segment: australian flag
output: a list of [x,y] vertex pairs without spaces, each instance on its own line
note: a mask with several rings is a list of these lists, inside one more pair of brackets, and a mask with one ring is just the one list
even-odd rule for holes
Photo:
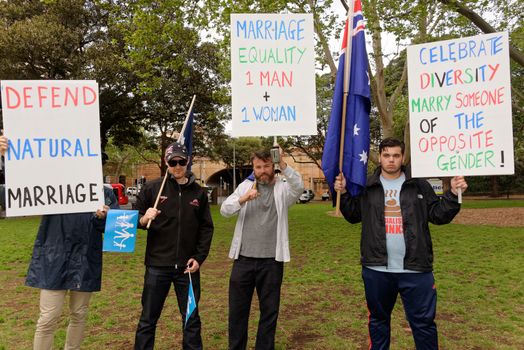
[[188,273],[189,277],[189,284],[188,295],[186,313],[185,322],[185,326],[187,326],[187,323],[191,315],[195,309],[196,309],[197,305],[194,293],[192,282],[190,275],[190,273]]
[[[365,45],[364,24],[361,1],[356,0],[354,7],[352,49],[351,55],[349,92],[347,99],[345,134],[343,154],[343,172],[346,179],[346,189],[353,196],[359,195],[366,186],[367,171],[370,141],[369,122],[369,116],[371,105],[367,54]],[[346,22],[343,41],[332,104],[332,109],[325,141],[322,160],[322,168],[330,189],[331,193],[335,193],[334,188],[335,177],[340,173],[339,162],[341,129],[342,125],[342,116],[344,93],[344,65],[346,58],[346,52],[348,29],[348,22]]]
[[188,154],[191,158],[189,163],[187,167],[187,170],[191,170],[192,160],[193,160],[192,156],[193,142],[193,112],[190,112],[186,126],[180,142],[181,143],[186,147]]

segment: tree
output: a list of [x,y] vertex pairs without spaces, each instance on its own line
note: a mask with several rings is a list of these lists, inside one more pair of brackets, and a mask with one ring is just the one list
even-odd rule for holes
[[142,139],[136,146],[128,145],[118,145],[114,143],[112,138],[109,139],[105,149],[105,151],[108,156],[108,164],[113,165],[112,169],[114,178],[118,179],[121,174],[132,174],[136,175],[136,165],[140,163],[152,163],[157,164],[158,155],[157,154],[157,148],[156,143],[148,142],[145,133],[141,134]]
[[202,41],[198,31],[200,24],[199,8],[194,2],[172,1],[159,2],[145,1],[133,1],[129,3],[122,3],[118,13],[114,15],[120,18],[124,12],[124,18],[129,19],[118,23],[124,35],[126,54],[122,64],[135,73],[138,81],[132,92],[142,101],[141,112],[142,125],[145,129],[157,136],[161,152],[159,156],[162,174],[166,169],[163,159],[165,147],[174,140],[169,136],[175,131],[180,131],[193,96],[197,95],[194,107],[194,155],[209,155],[212,141],[219,138],[223,131],[222,121],[226,118],[223,107],[228,96],[225,87],[225,81],[219,69],[222,57],[219,47],[212,42]]
[[[452,10],[462,15],[468,19],[480,29],[484,33],[494,33],[498,31],[492,26],[473,9],[467,6],[466,4],[456,0],[438,0]],[[509,15],[514,14],[515,16],[520,18],[520,23],[522,23],[522,12],[524,5],[519,1],[504,1],[503,3],[498,5],[498,6],[503,8],[505,15]],[[510,53],[510,57],[522,67],[524,67],[524,54],[516,47],[511,44],[509,49]],[[513,11],[509,12],[510,6]]]
[[247,168],[251,169],[251,157],[254,152],[260,150],[263,146],[263,142],[261,138],[257,137],[242,137],[236,138],[225,137],[217,142],[215,148],[215,153],[214,160],[221,160],[226,164],[227,168],[231,168],[235,167],[238,171],[240,178],[244,178],[248,175],[245,172]]
[[115,63],[121,55],[123,47],[119,34],[108,22],[110,5],[101,1],[66,0],[36,1],[8,0],[0,2],[0,24],[2,31],[0,38],[0,79],[96,79],[99,83],[100,101],[101,132],[103,147],[109,134],[114,136],[116,142],[125,143],[136,131],[134,120],[137,102],[130,94],[129,85],[133,75]]

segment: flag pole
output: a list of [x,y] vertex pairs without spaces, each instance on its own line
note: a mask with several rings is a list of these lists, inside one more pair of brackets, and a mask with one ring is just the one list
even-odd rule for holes
[[[347,33],[345,53],[344,72],[344,83],[343,90],[344,88],[342,114],[340,136],[339,165],[340,173],[342,173],[344,157],[343,153],[345,140],[346,115],[347,107],[347,100],[349,93],[352,47],[354,12],[354,0],[350,0],[347,17]],[[341,216],[340,209],[341,192],[337,191],[335,216]]]
[[[191,114],[196,97],[196,93],[193,97],[192,101],[188,110],[185,120],[178,138],[177,142],[180,142],[182,138],[188,122],[190,114]],[[163,180],[155,201],[153,208],[157,208],[158,203],[166,181],[168,176],[168,170],[166,170]],[[153,220],[149,219],[146,228],[149,229],[152,221]]]
[[178,138],[177,142],[180,142],[182,138],[188,123],[190,114],[191,114],[196,97],[196,93],[195,95],[193,95],[192,101],[189,108],[182,128]]

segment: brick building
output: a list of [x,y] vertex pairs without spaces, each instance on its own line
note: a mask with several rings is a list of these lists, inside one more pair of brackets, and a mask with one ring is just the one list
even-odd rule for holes
[[[223,162],[217,162],[204,157],[196,157],[193,161],[192,170],[197,180],[201,184],[208,187],[213,188],[213,195],[220,197],[229,195],[234,189],[233,174],[233,169],[229,168],[229,170]],[[320,199],[321,194],[327,190],[327,185],[322,171],[313,163],[308,163],[308,156],[298,153],[294,153],[294,159],[290,156],[284,156],[285,162],[301,173],[306,189],[311,189],[315,194],[315,199]],[[105,182],[119,182],[123,184],[127,187],[132,186],[137,186],[137,182],[143,177],[146,181],[160,177],[160,168],[155,164],[137,164],[132,174],[121,174],[119,179],[115,179],[108,175],[104,177]],[[235,169],[236,185],[237,185],[252,172],[252,168],[242,169]],[[111,169],[111,165],[109,162],[107,170]],[[105,171],[105,175],[113,172]]]

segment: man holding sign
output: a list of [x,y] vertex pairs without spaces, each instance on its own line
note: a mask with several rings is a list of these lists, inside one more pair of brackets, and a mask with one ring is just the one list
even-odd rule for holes
[[433,254],[428,222],[439,225],[451,222],[460,209],[457,195],[460,188],[464,192],[468,185],[462,176],[452,178],[450,191],[446,192],[442,198],[437,197],[429,183],[424,179],[412,178],[409,170],[403,166],[405,144],[397,139],[387,138],[379,145],[380,165],[368,181],[364,193],[353,198],[346,190],[346,181],[343,174],[338,175],[335,184],[335,190],[341,192],[341,211],[349,223],[362,223],[361,252],[362,273],[369,313],[369,330],[371,345],[370,349],[389,349],[391,313],[400,292],[407,318],[410,324],[417,349],[438,349],[437,329],[434,321],[436,310],[436,289],[432,270]]
[[[171,286],[174,285],[180,313],[182,317],[183,341],[183,349],[202,349],[201,324],[198,309],[194,310],[186,322],[187,305],[190,280],[187,274],[191,273],[196,304],[200,297],[200,282],[199,269],[209,253],[213,232],[213,226],[207,194],[195,181],[194,175],[186,169],[190,158],[185,146],[179,143],[172,143],[165,151],[165,161],[168,166],[169,176],[162,189],[162,178],[147,183],[137,198],[136,208],[139,212],[139,225],[145,229],[149,223],[145,261],[146,268],[142,298],[142,311],[136,332],[135,349],[153,349],[154,345],[156,326]],[[158,195],[160,195],[157,209],[154,204]]]
[[280,169],[285,179],[275,176],[275,168],[270,151],[264,150],[255,153],[252,158],[254,178],[243,181],[221,206],[221,214],[226,217],[238,215],[238,218],[229,255],[234,261],[229,284],[229,350],[246,350],[248,335],[248,322],[253,294],[256,288],[260,306],[260,316],[255,349],[260,350],[273,349],[280,301],[280,292],[283,276],[283,263],[290,260],[288,229],[288,208],[296,202],[304,188],[301,175],[286,164],[280,155]]

